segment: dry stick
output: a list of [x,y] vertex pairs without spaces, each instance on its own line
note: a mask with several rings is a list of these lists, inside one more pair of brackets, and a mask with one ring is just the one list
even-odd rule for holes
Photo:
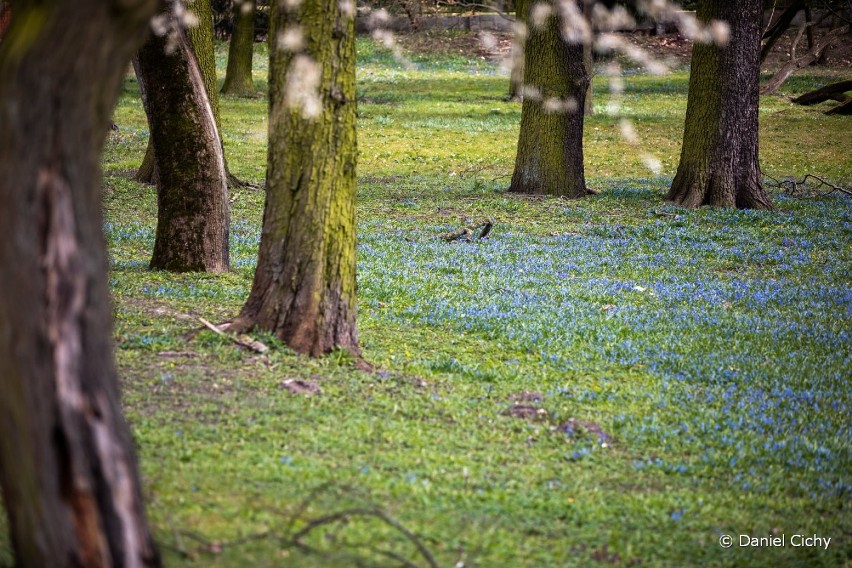
[[300,540],[317,527],[324,525],[341,521],[353,516],[368,516],[377,518],[381,520],[404,535],[408,540],[412,542],[426,561],[430,568],[438,568],[438,564],[428,549],[416,535],[392,517],[380,510],[372,509],[354,508],[327,515],[310,521],[306,526],[295,534],[292,538],[292,542],[297,545],[303,545]]
[[807,174],[798,182],[794,179],[788,179],[783,181],[779,181],[769,175],[765,176],[774,182],[772,185],[786,190],[792,194],[799,191],[799,186],[804,185],[807,190],[806,182],[809,178],[813,178],[819,182],[818,188],[823,186],[827,186],[831,189],[825,192],[817,192],[818,196],[826,196],[836,191],[844,193],[848,195],[852,195],[852,190],[843,187],[829,182],[818,175],[812,174]]
[[266,352],[270,349],[263,343],[246,336],[237,336],[225,333],[220,328],[201,317],[198,317],[199,321],[205,326],[216,333],[231,340],[239,345],[261,354]]

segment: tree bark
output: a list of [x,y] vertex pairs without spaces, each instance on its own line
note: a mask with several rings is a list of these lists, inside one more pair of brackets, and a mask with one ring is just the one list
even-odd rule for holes
[[133,58],[132,63],[140,92],[140,96],[149,126],[149,137],[143,161],[134,177],[135,180],[139,182],[153,185],[157,185],[159,177],[157,170],[156,159],[153,145],[150,134],[150,121],[148,118],[151,113],[150,104],[147,95],[144,79],[141,74],[139,68],[138,54]]
[[216,71],[213,26],[213,14],[210,0],[194,0],[186,6],[197,18],[197,24],[186,29],[194,55],[202,76],[206,92],[215,121],[217,131],[221,132],[221,120],[218,93],[218,81]]
[[730,39],[726,46],[697,43],[693,49],[686,118],[680,163],[667,198],[684,207],[698,207],[704,205],[745,208],[773,209],[770,199],[763,187],[758,158],[758,96],[761,5],[760,0],[744,0],[734,3],[717,0],[706,0],[699,5],[698,18],[705,23],[715,20],[725,20],[730,27]]
[[173,16],[169,16],[173,22],[176,46],[167,54],[167,37],[151,37],[138,52],[138,63],[149,110],[148,117],[158,172],[158,220],[151,268],[178,272],[193,271],[221,272],[229,269],[229,247],[228,238],[229,220],[225,169],[221,143],[201,73],[188,38]]
[[252,78],[252,62],[254,42],[254,27],[256,7],[254,0],[234,1],[234,30],[230,42],[226,75],[222,90],[223,94],[242,96],[251,96],[255,94],[255,88]]
[[[267,191],[258,263],[250,296],[233,326],[236,331],[256,327],[274,333],[294,350],[318,356],[338,347],[359,355],[356,327],[355,173],[356,155],[355,24],[352,13],[342,13],[338,0],[305,0],[288,11],[282,4],[272,3],[273,21],[270,36],[270,138],[268,148]],[[312,64],[318,65],[318,116],[311,117],[305,108],[292,106],[302,87],[302,95],[311,96],[311,81],[300,81],[312,74],[301,75],[299,70],[311,69]],[[291,26],[300,26],[306,42],[304,52],[290,53],[277,48],[278,33]]]
[[15,3],[15,14],[0,52],[0,314],[0,481],[17,564],[21,566],[160,566],[160,559],[146,523],[132,437],[122,414],[114,358],[105,242],[102,230],[100,155],[125,69],[159,3],[151,0],[130,3],[96,0],[19,1]]
[[560,35],[557,17],[549,17],[543,26],[529,24],[525,50],[524,97],[516,162],[510,188],[510,192],[575,197],[586,196],[583,162],[583,112],[589,79],[584,62],[583,43],[568,43]]

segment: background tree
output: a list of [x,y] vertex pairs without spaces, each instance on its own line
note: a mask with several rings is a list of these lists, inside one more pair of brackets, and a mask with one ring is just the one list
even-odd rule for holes
[[704,24],[716,19],[726,22],[730,29],[729,41],[722,45],[714,43],[696,43],[693,49],[687,108],[681,157],[668,197],[676,203],[686,207],[709,205],[728,207],[771,209],[772,204],[762,185],[762,176],[758,161],[758,97],[761,9],[761,0],[744,0],[734,3],[717,0],[705,0],[699,6],[697,17]]
[[510,192],[582,197],[586,194],[583,160],[583,112],[589,79],[584,59],[584,42],[589,38],[562,36],[582,32],[578,29],[569,30],[570,18],[557,18],[558,8],[551,2],[538,2],[528,10],[524,63],[523,105],[517,154]]
[[[215,62],[212,10],[210,0],[195,0],[189,4],[190,13],[195,17],[194,25],[187,26],[186,33],[190,40],[191,50],[200,71],[221,143],[221,121],[219,108],[218,85]],[[149,142],[144,159],[136,176],[136,180],[147,183],[157,183],[154,173],[158,171],[158,164],[154,163],[156,153],[152,147],[153,142],[149,137]],[[249,185],[241,181],[231,174],[228,168],[227,160],[225,160],[225,171],[228,184],[233,187],[241,187]],[[149,119],[149,131],[151,126],[151,120],[150,113],[162,112],[162,108],[155,104],[145,109]]]
[[317,356],[338,347],[359,354],[356,326],[355,234],[356,140],[355,40],[354,3],[335,0],[305,0],[289,9],[273,2],[273,21],[270,36],[270,106],[266,204],[258,262],[250,296],[231,328],[239,331],[254,327],[273,332],[295,350]]
[[147,112],[157,167],[158,222],[151,268],[174,271],[197,271],[216,272],[227,271],[229,267],[229,220],[226,178],[222,146],[201,71],[188,38],[175,16],[167,12],[172,28],[168,36],[152,36],[138,52],[137,63],[143,99]]
[[151,0],[128,2],[93,0],[16,1],[10,27],[0,50],[0,237],[0,479],[16,560],[19,566],[158,566],[160,561],[145,519],[131,433],[122,415],[114,359],[105,241],[102,230],[100,155],[119,88],[132,53],[143,40],[149,18],[156,12],[159,2]]
[[242,96],[250,96],[256,92],[252,78],[252,62],[254,42],[254,26],[256,7],[254,0],[236,0],[233,7],[234,27],[230,42],[226,75],[222,90],[223,94]]

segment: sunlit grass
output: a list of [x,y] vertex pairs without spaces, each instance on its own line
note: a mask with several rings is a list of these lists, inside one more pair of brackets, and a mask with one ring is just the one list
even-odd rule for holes
[[[618,116],[605,114],[609,96],[603,77],[595,81],[596,114],[587,120],[585,151],[588,182],[602,194],[579,201],[520,197],[505,193],[513,163],[521,105],[505,100],[507,82],[492,63],[439,54],[413,56],[416,68],[408,71],[368,40],[359,39],[359,329],[365,358],[377,367],[372,375],[353,369],[351,358],[339,353],[318,361],[294,355],[268,335],[257,335],[274,349],[262,358],[200,328],[197,316],[221,322],[237,314],[250,288],[259,238],[263,192],[232,191],[231,274],[219,275],[149,273],[148,268],[157,210],[155,190],[128,179],[143,154],[148,132],[133,80],[128,77],[115,117],[122,131],[107,142],[105,203],[119,363],[126,407],[140,449],[149,515],[170,566],[338,566],[397,565],[353,542],[419,559],[413,545],[379,522],[353,519],[345,528],[320,528],[304,541],[323,552],[308,554],[288,546],[285,538],[312,518],[348,507],[380,507],[417,533],[442,566],[587,566],[596,564],[668,566],[836,566],[848,562],[852,529],[852,425],[849,420],[852,316],[852,201],[839,196],[803,201],[774,193],[778,212],[676,209],[662,200],[677,163],[687,87],[685,72],[663,78],[630,74]],[[762,163],[772,176],[819,172],[835,180],[849,173],[847,120],[767,96],[761,100]],[[266,99],[222,99],[223,136],[230,168],[237,176],[262,184],[266,151]],[[817,534],[833,538],[830,550],[791,548],[722,550],[720,534]],[[448,245],[434,237],[440,232],[486,216],[497,221],[489,240]],[[663,161],[662,176],[653,176],[618,132],[621,115],[634,119],[642,147]],[[313,382],[323,391],[311,396],[292,395],[283,384],[289,378]],[[254,80],[265,87],[265,47],[259,47]],[[296,519],[297,505],[323,483],[329,483]],[[239,544],[228,542],[267,532],[269,536]],[[818,79],[801,80],[790,87],[808,89]],[[0,565],[11,561],[0,540]],[[198,554],[183,559],[178,548]]]

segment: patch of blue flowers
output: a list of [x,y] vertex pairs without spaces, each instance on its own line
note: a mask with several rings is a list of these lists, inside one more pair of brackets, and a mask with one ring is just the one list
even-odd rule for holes
[[[637,462],[635,467],[657,467],[676,475],[710,467],[750,491],[786,490],[807,495],[852,496],[852,391],[848,382],[852,374],[852,233],[842,225],[852,218],[852,199],[836,197],[804,202],[776,195],[779,212],[709,210],[685,211],[662,205],[629,225],[601,224],[576,204],[563,211],[573,231],[555,236],[539,235],[510,224],[495,227],[491,240],[450,245],[437,239],[406,240],[381,220],[362,222],[359,249],[359,289],[362,305],[374,317],[472,332],[539,355],[541,364],[557,374],[601,370],[601,383],[625,368],[652,376],[656,388],[647,393],[649,414],[624,417],[618,434],[627,447],[673,450],[693,456],[691,463]],[[574,390],[569,383],[565,394],[582,404],[636,394],[613,384],[602,390]],[[659,196],[634,182],[600,197],[622,207],[623,200],[658,202]],[[438,234],[451,226],[423,227],[424,234]],[[677,217],[654,215],[659,210],[676,211]]]

